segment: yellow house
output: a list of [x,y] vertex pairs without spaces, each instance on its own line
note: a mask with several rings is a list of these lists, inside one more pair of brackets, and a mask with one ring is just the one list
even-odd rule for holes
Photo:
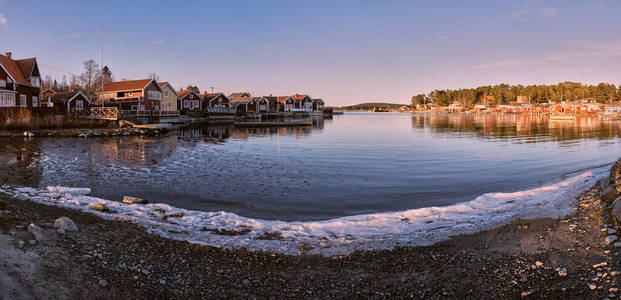
[[160,87],[162,88],[161,109],[163,111],[175,111],[179,110],[177,102],[178,94],[169,82],[159,82]]

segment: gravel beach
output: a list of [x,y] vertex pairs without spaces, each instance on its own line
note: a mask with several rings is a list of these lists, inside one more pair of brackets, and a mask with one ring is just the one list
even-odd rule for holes
[[[614,243],[605,241],[617,228],[600,195],[599,183],[577,198],[575,213],[564,219],[516,220],[508,225],[475,234],[458,236],[432,246],[398,248],[388,251],[361,251],[340,257],[294,256],[239,250],[226,250],[167,239],[147,233],[139,226],[125,222],[104,220],[91,214],[0,196],[0,294],[2,299],[131,298],[159,298],[176,299],[199,298],[420,298],[553,298],[568,297],[593,298],[618,297],[621,257]],[[80,230],[61,233],[53,226],[59,217],[69,217]],[[31,223],[41,231],[39,242],[28,228]]]

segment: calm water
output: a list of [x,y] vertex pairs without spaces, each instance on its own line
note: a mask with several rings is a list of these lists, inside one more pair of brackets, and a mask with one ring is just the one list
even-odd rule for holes
[[318,220],[358,214],[399,211],[430,206],[444,206],[473,199],[487,192],[515,192],[555,182],[581,171],[611,163],[621,156],[620,122],[605,122],[593,117],[556,122],[544,117],[516,116],[429,116],[383,113],[347,113],[330,119],[315,119],[313,128],[236,129],[229,126],[200,127],[172,133],[162,138],[127,137],[82,139],[70,138],[0,139],[0,182],[39,187],[54,185],[92,188],[93,195],[114,200],[130,195],[194,210],[232,212],[248,217],[285,220]]

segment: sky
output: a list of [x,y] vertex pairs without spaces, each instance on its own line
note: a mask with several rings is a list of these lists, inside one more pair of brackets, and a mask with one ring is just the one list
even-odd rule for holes
[[208,91],[233,92],[248,91],[256,95],[288,95],[298,92],[325,99],[327,105],[337,106],[373,101],[408,103],[413,95],[439,89],[456,89],[503,83],[516,84],[550,84],[568,80],[589,83],[607,82],[621,85],[621,1],[374,1],[329,0],[193,1],[56,1],[0,0],[0,52],[12,52],[15,58],[37,57],[42,74],[60,79],[63,75],[80,74],[83,61],[93,59],[101,63],[99,25],[103,25],[104,61],[117,79],[142,79],[154,72],[177,88],[191,84]]

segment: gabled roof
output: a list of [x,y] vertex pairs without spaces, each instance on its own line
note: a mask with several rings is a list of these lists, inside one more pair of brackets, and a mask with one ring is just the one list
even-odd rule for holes
[[26,79],[31,77],[35,67],[36,62],[36,58],[29,58],[27,59],[15,60],[21,72]]
[[251,97],[251,100],[258,101],[259,101],[265,97]]
[[230,100],[232,99],[229,97],[228,97],[222,93],[204,93],[200,95],[203,99],[204,100],[208,100],[210,101],[219,96],[222,96]]
[[22,72],[16,61],[10,59],[4,55],[0,54],[0,65],[16,83],[26,86],[31,86],[30,82],[27,81],[26,78]]
[[277,100],[280,102],[284,102],[290,98],[292,97],[289,96],[277,96]]
[[228,97],[232,98],[233,97],[237,98],[244,97],[251,97],[251,94],[247,92],[240,92],[236,93],[231,93]]
[[167,82],[160,82],[158,83],[162,89],[163,88],[166,86],[168,86],[173,92],[174,93],[177,95],[178,95],[178,93],[170,83],[166,81]]
[[90,103],[90,100],[80,91],[75,91],[71,92],[59,92],[51,96],[50,99],[53,103],[65,103],[81,94],[86,100],[86,101]]
[[291,96],[294,100],[301,100],[307,97],[309,97],[308,95],[304,94],[295,94]]
[[264,96],[266,97],[262,97],[271,102],[275,102],[278,101],[278,97],[276,96]]
[[[154,80],[152,79],[140,79],[138,80],[131,80],[123,81],[109,82],[104,84],[104,92],[117,92],[126,91],[141,90],[145,88],[149,84]],[[98,93],[101,93],[101,89],[99,89]]]
[[178,99],[182,99],[188,95],[191,94],[193,94],[197,96],[198,100],[201,100],[202,98],[199,94],[192,90],[186,90],[184,91],[180,91],[178,94]]

